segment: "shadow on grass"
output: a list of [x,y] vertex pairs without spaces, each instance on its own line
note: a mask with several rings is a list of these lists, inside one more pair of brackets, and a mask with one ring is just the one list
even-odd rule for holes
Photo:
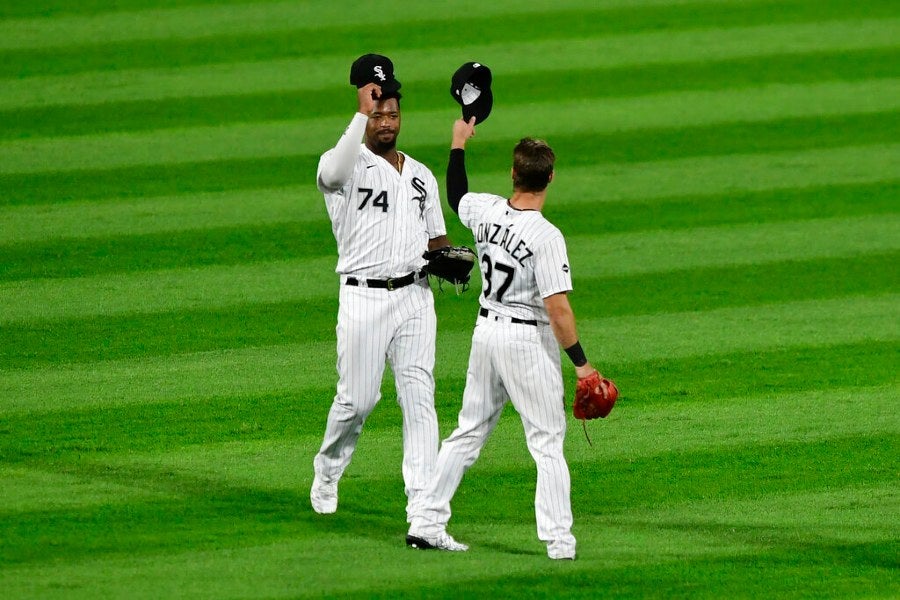
[[855,544],[806,542],[794,543],[785,537],[769,547],[742,554],[717,553],[700,557],[648,555],[636,565],[616,560],[614,550],[610,550],[610,560],[598,563],[580,558],[573,563],[535,565],[535,575],[519,576],[500,574],[496,577],[467,578],[463,586],[460,582],[434,585],[399,586],[389,589],[380,588],[372,592],[372,598],[592,598],[681,598],[702,599],[741,598],[810,598],[895,597],[900,590],[894,571],[897,567],[898,543],[875,541]]
[[[226,484],[211,477],[192,476],[171,468],[143,466],[109,467],[97,462],[71,466],[58,465],[58,471],[81,478],[145,490],[162,498],[123,501],[76,508],[51,508],[0,513],[0,562],[7,565],[56,560],[74,560],[101,556],[128,557],[166,552],[209,550],[257,546],[286,539],[309,539],[309,553],[314,553],[319,539],[326,539],[331,532],[383,541],[389,538],[401,546],[406,532],[405,501],[401,483],[380,480],[346,481],[341,491],[348,499],[334,515],[317,515],[309,504],[309,476],[298,477],[296,488],[285,490]],[[364,505],[359,499],[360,495],[369,498]]]

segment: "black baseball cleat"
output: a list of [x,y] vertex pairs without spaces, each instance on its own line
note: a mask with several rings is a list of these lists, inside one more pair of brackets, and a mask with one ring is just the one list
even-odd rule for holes
[[424,550],[429,549],[434,549],[434,547],[425,540],[419,537],[408,535],[406,537],[406,545],[412,548]]
[[469,546],[455,541],[447,532],[442,532],[439,536],[426,538],[412,535],[406,535],[406,543],[409,547],[420,550],[441,550],[458,552],[467,551]]

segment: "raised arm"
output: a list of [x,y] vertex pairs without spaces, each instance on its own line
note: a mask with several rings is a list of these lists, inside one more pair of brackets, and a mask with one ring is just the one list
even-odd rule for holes
[[354,115],[350,123],[330,154],[320,167],[318,177],[320,186],[326,189],[335,190],[345,185],[352,175],[355,164],[359,154],[361,141],[366,129],[366,125],[370,114],[374,108],[376,98],[381,94],[379,85],[370,83],[358,89],[358,111]]
[[457,213],[462,196],[468,192],[468,183],[465,165],[465,157],[464,150],[466,141],[475,134],[474,126],[476,118],[472,117],[469,122],[459,119],[454,122],[451,146],[446,178],[447,196],[448,202],[453,211]]

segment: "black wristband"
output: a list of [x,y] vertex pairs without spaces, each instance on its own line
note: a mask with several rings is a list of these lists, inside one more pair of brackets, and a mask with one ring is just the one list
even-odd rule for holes
[[588,362],[580,342],[576,341],[573,345],[565,349],[565,351],[574,365],[577,367],[583,366]]

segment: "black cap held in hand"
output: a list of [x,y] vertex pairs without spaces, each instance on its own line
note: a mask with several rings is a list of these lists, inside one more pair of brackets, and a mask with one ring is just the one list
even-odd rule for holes
[[394,67],[392,61],[387,57],[376,54],[366,54],[355,60],[350,69],[350,83],[360,88],[370,83],[374,83],[380,86],[383,94],[389,94],[398,91],[401,85],[394,75]]
[[490,69],[485,65],[475,62],[469,62],[462,65],[452,76],[450,92],[456,102],[461,104],[463,119],[468,121],[474,116],[477,123],[481,123],[487,119],[492,110],[493,98],[491,90],[492,75]]

